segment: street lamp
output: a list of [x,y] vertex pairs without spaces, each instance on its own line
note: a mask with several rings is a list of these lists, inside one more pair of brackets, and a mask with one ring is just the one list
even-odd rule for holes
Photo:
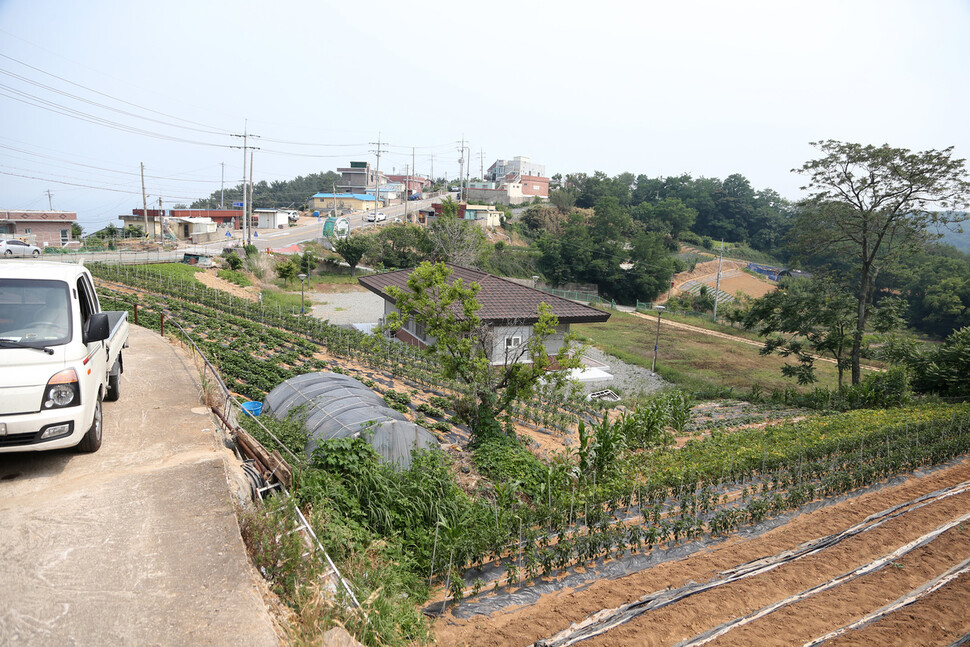
[[307,277],[307,275],[303,273],[299,273],[298,276],[301,282],[301,315],[305,314],[304,290],[304,282]]
[[652,367],[651,371],[655,373],[656,362],[657,360],[659,342],[660,326],[661,317],[664,310],[666,306],[658,305],[654,307],[658,312],[658,320],[655,343],[653,360]]

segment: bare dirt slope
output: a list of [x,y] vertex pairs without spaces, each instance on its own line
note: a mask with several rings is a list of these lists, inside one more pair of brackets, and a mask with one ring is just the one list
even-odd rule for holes
[[[744,262],[724,259],[721,264],[721,278],[717,288],[728,294],[734,295],[740,292],[753,298],[762,296],[776,289],[777,284],[764,278],[741,271],[748,265]],[[676,296],[685,290],[685,284],[696,282],[705,283],[713,289],[717,282],[718,262],[717,259],[698,263],[692,271],[678,273],[672,278],[673,284],[672,296]],[[667,299],[667,292],[657,298],[656,303],[664,303]]]
[[[821,587],[882,557],[886,564],[878,569],[765,613],[763,617],[730,629],[710,643],[720,645],[799,645],[853,622],[932,581],[970,557],[970,522],[970,490],[909,509],[882,525],[816,553],[758,575],[694,595],[637,617],[579,645],[674,645],[815,587]],[[546,595],[533,605],[461,621],[450,614],[437,620],[437,645],[525,645],[548,638],[595,613],[629,604],[651,593],[717,579],[723,571],[754,560],[795,548],[804,542],[844,530],[873,514],[940,489],[970,481],[970,458],[952,466],[797,516],[778,528],[749,539],[732,538],[686,558],[657,565],[652,569],[614,580],[600,580],[586,588]],[[964,573],[943,584],[938,590],[860,629],[851,630],[832,644],[877,645],[947,645],[970,632],[970,617],[962,606],[970,596],[970,577]],[[886,557],[947,524],[953,525],[925,544],[895,557]]]

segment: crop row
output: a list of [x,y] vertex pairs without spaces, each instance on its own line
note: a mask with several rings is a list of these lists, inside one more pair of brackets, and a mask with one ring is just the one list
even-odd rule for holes
[[[216,358],[227,384],[248,397],[258,399],[274,386],[269,380],[312,370],[328,370],[312,360],[312,355],[324,347],[330,355],[350,360],[391,375],[416,387],[447,393],[458,393],[460,386],[442,376],[438,366],[427,354],[410,345],[397,343],[378,335],[372,335],[336,326],[315,318],[286,312],[281,308],[264,308],[251,302],[205,286],[198,282],[177,278],[148,266],[120,266],[104,264],[91,264],[91,272],[100,279],[140,288],[150,294],[141,296],[151,307],[162,308],[193,333],[195,342],[201,339],[219,343],[226,349],[247,354],[246,366],[239,366],[222,353]],[[524,418],[563,431],[570,429],[577,418],[576,412],[585,412],[590,419],[595,416],[577,394],[566,400],[545,394],[517,404]],[[258,367],[260,362],[281,363],[291,368],[289,372]],[[259,373],[251,381],[247,376],[247,365]],[[284,354],[283,348],[289,348],[292,354]]]
[[[938,464],[970,451],[970,407],[963,405],[888,411],[860,411],[762,430],[756,446],[763,454],[742,451],[741,443],[750,443],[757,433],[741,434],[732,443],[727,436],[695,442],[689,451],[667,449],[654,451],[621,477],[597,486],[576,479],[556,485],[551,477],[549,498],[532,506],[518,505],[498,493],[491,512],[445,552],[455,573],[448,583],[451,595],[456,598],[481,589],[485,583],[495,586],[552,574],[568,567],[645,550],[665,543],[726,534],[819,499],[844,494],[925,466]],[[445,581],[449,565],[442,557],[435,567]]]

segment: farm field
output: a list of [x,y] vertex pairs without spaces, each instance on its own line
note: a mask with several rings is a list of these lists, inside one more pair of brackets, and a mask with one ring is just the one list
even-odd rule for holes
[[[770,391],[791,388],[803,389],[781,375],[781,367],[787,360],[777,355],[765,356],[759,355],[760,343],[706,334],[662,321],[661,325],[657,363],[657,372],[670,380],[698,391],[725,395],[750,392],[752,388]],[[605,323],[575,325],[572,330],[599,348],[629,363],[651,367],[657,328],[655,318],[642,318],[622,312],[613,312],[609,321]],[[834,365],[827,362],[817,362],[816,367],[819,386],[834,388],[837,383],[837,372]]]
[[[735,536],[686,557],[662,563],[644,571],[615,579],[600,579],[585,587],[546,594],[527,605],[463,619],[448,613],[437,620],[435,628],[438,645],[568,645],[569,626],[660,592],[721,579],[729,569],[800,548],[807,542],[846,531],[874,515],[904,505],[887,521],[837,543],[763,573],[724,584],[638,615],[614,627],[595,627],[604,632],[578,644],[593,646],[701,644],[692,641],[706,633],[843,577],[847,580],[766,613],[761,617],[730,628],[709,643],[715,645],[782,645],[807,643],[843,627],[935,581],[970,558],[970,459],[964,458],[949,466],[795,516],[780,526],[749,539]],[[937,589],[910,604],[826,644],[909,645],[950,644],[970,632],[970,618],[963,607],[970,594],[970,576],[965,569]],[[928,534],[943,528],[940,534],[908,552],[902,552]],[[948,496],[912,502],[946,488],[953,488]],[[847,574],[868,567],[875,570],[853,578]]]
[[[819,416],[810,411],[726,400],[698,404],[677,391],[641,403],[636,411],[604,416],[581,401],[553,402],[543,395],[513,407],[514,428],[522,443],[472,449],[467,430],[449,412],[449,386],[415,350],[315,320],[259,307],[155,270],[98,269],[105,299],[131,310],[139,302],[143,324],[157,328],[162,311],[216,363],[231,389],[256,400],[286,377],[315,369],[350,373],[381,394],[389,405],[430,429],[443,442],[451,462],[438,476],[454,484],[443,504],[421,494],[418,509],[403,500],[393,515],[415,515],[415,522],[382,536],[380,545],[393,535],[427,582],[409,593],[427,615],[439,617],[433,628],[441,645],[571,644],[582,635],[555,635],[595,613],[587,644],[667,644],[708,639],[707,632],[741,618],[716,640],[731,644],[789,644],[788,624],[814,639],[851,622],[818,610],[832,604],[857,618],[926,586],[928,593],[897,614],[921,609],[949,623],[948,603],[966,592],[960,566],[970,555],[967,540],[970,535],[970,409],[965,405],[930,405]],[[595,332],[617,340],[632,339],[642,320],[620,314],[616,326]],[[711,336],[731,371],[741,372],[728,348],[731,343],[758,352],[751,345]],[[374,578],[355,580],[361,596],[379,595]],[[953,464],[907,480],[907,475],[949,461]],[[683,338],[690,363],[698,360],[691,338]],[[830,625],[803,619],[800,613],[832,620]],[[749,570],[751,560],[763,560],[764,571]],[[413,485],[428,483],[427,477],[412,473]],[[851,630],[853,639],[874,627]]]

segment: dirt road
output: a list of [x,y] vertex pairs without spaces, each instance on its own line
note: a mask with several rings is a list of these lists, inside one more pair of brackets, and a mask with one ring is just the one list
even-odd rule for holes
[[236,459],[218,440],[211,414],[198,404],[198,374],[186,356],[154,333],[132,325],[129,349],[125,353],[121,401],[104,404],[104,445],[96,454],[65,452],[0,454],[0,645],[278,645],[278,638],[253,576],[240,536],[227,480],[227,466]]

